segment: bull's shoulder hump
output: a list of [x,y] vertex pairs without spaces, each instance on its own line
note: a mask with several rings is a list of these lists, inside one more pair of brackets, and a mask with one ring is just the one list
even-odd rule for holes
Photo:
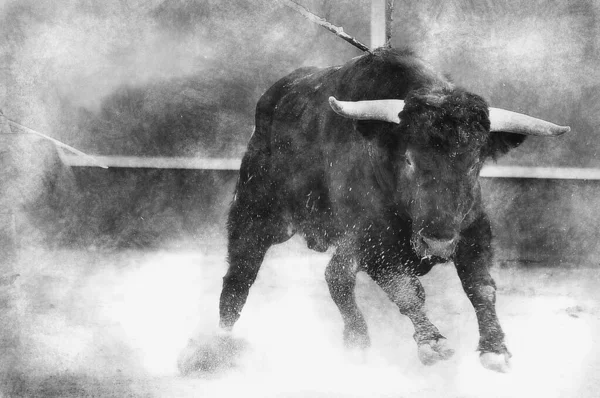
[[339,68],[340,67],[319,68],[311,67],[309,68],[302,68],[293,72],[284,79],[285,81],[284,86],[286,94],[293,93],[310,94],[315,93],[321,90],[328,84],[332,83],[332,77]]
[[297,120],[308,111],[312,118],[319,114],[318,108],[328,106],[327,98],[334,91],[335,79],[334,74],[340,68],[334,67],[321,69],[319,68],[303,68],[296,71],[282,79],[267,92],[260,101],[259,108],[266,112],[273,112],[279,120],[290,122]]
[[267,109],[274,109],[285,98],[300,96],[313,94],[321,89],[331,76],[339,67],[320,68],[316,67],[302,67],[285,76],[272,85],[261,97],[258,104],[258,108]]
[[345,99],[354,100],[391,98],[402,99],[407,95],[409,91],[421,87],[440,86],[447,86],[448,82],[446,77],[439,73],[430,65],[409,49],[402,50],[382,48],[376,50],[371,54],[367,54],[357,58],[345,64],[339,72],[339,81],[344,82],[340,87],[339,95]]

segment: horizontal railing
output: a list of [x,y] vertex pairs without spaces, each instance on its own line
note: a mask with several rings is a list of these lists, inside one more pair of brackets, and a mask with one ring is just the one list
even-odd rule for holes
[[495,178],[521,178],[544,179],[559,179],[582,180],[600,180],[600,169],[588,168],[564,167],[540,167],[518,166],[485,165],[480,174],[482,177]]
[[[169,169],[194,169],[217,170],[239,170],[242,159],[230,158],[203,158],[181,157],[148,157],[126,156],[101,156],[95,155],[92,157],[100,163],[112,168],[146,168]],[[96,167],[96,164],[87,158],[73,155],[61,154],[61,158],[65,164],[75,167]]]
[[[202,158],[180,157],[147,157],[125,156],[94,156],[97,161],[109,167],[118,168],[142,168],[165,169],[189,169],[212,170],[239,170],[241,162],[240,158]],[[518,166],[507,166],[490,164],[484,166],[481,172],[481,177],[496,178],[517,178],[550,179],[595,180],[600,180],[600,169],[567,167],[540,167]],[[61,157],[64,163],[74,167],[97,167],[89,158],[62,153]]]

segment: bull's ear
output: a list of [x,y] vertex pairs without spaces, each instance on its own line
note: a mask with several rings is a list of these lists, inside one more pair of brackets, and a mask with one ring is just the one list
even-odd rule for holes
[[527,137],[527,135],[519,134],[515,133],[501,132],[495,132],[490,135],[490,140],[487,146],[485,156],[490,157],[496,158],[498,156],[505,154],[512,149],[517,147],[523,143]]

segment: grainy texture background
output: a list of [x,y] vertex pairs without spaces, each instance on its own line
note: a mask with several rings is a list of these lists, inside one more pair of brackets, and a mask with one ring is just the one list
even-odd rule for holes
[[[0,75],[5,83],[0,86],[0,103],[8,115],[90,152],[102,154],[240,156],[252,131],[254,105],[261,94],[280,77],[299,67],[309,65],[326,66],[345,62],[360,51],[276,2],[271,1],[111,0],[103,2],[79,0],[42,1],[24,0],[3,0],[0,4]],[[598,166],[594,128],[598,124],[599,32],[600,5],[592,0],[560,1],[503,0],[478,2],[463,0],[408,0],[395,4],[392,46],[409,46],[440,71],[450,74],[457,83],[487,98],[492,105],[525,112],[571,126],[576,134],[555,140],[532,140],[504,161],[522,164]],[[314,0],[301,3],[363,41],[369,43],[370,1],[340,0],[322,2]]]
[[[495,230],[497,253],[498,308],[514,358],[513,374],[493,375],[479,367],[475,350],[477,339],[474,314],[449,264],[437,268],[424,281],[431,315],[458,351],[449,363],[425,369],[417,360],[409,326],[367,278],[359,280],[359,302],[370,324],[374,345],[366,358],[347,358],[341,347],[341,322],[327,293],[322,275],[328,256],[310,253],[299,239],[272,250],[235,333],[250,343],[237,368],[217,375],[176,376],[176,358],[190,337],[209,340],[217,323],[217,299],[225,266],[223,222],[235,179],[233,172],[65,168],[53,146],[30,136],[0,137],[0,395],[20,397],[119,397],[210,396],[303,397],[307,396],[546,397],[593,397],[599,389],[600,349],[598,224],[600,216],[600,189],[595,182],[484,179],[482,185]],[[240,157],[252,132],[254,107],[261,93],[279,78],[300,66],[341,64],[361,52],[274,1],[108,0],[0,0],[0,108],[11,118],[95,155]],[[531,114],[573,127],[573,134],[555,139],[530,138],[498,163],[524,165],[600,167],[596,127],[600,121],[599,67],[600,3],[594,0],[532,1],[409,0],[395,3],[392,45],[411,47],[436,68],[451,75],[456,83],[487,98],[491,105]],[[301,3],[368,44],[370,4],[368,0],[305,1]]]

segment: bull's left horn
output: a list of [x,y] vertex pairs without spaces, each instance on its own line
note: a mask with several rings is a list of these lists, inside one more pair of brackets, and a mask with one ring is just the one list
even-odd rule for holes
[[519,113],[497,108],[489,107],[490,131],[495,132],[504,132],[517,133],[526,135],[547,136],[558,136],[570,131],[570,127],[566,126],[560,126],[547,121]]
[[404,101],[395,99],[352,101],[339,101],[332,96],[329,99],[329,103],[332,109],[338,114],[347,118],[362,120],[379,120],[399,124],[400,122],[399,113],[404,109]]

